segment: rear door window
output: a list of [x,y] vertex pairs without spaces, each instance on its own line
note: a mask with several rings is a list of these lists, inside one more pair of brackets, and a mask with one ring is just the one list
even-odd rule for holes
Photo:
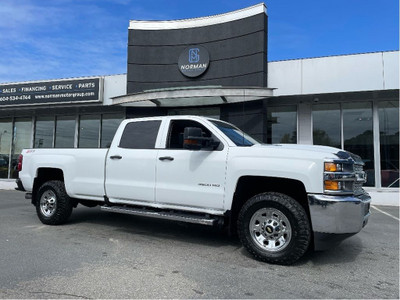
[[155,149],[155,144],[160,126],[161,122],[160,120],[155,120],[153,121],[148,121],[132,122],[127,124],[122,135],[119,146],[120,148],[137,149]]

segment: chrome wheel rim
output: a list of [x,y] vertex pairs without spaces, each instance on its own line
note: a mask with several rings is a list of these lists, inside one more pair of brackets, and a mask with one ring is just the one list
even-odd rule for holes
[[51,190],[46,190],[42,195],[40,199],[40,209],[42,214],[47,217],[51,217],[54,213],[56,209],[56,193]]
[[255,244],[262,249],[269,252],[276,252],[285,249],[290,243],[292,232],[290,223],[286,216],[279,210],[274,208],[262,208],[255,212],[250,220],[249,227],[251,237]]

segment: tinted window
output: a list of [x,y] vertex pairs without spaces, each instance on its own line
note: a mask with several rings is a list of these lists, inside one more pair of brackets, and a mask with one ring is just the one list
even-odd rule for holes
[[98,148],[99,144],[100,126],[100,120],[99,116],[93,115],[88,115],[86,116],[81,116],[80,120],[79,133],[79,145],[78,143],[79,148]]
[[337,148],[341,148],[341,123],[340,108],[340,104],[319,104],[313,106],[312,116],[313,124],[313,145],[321,145],[332,146]]
[[31,147],[32,125],[32,118],[16,118],[14,125],[13,146],[12,157],[11,155],[12,161],[12,169],[11,178],[17,178],[18,172],[17,170],[18,158],[22,150],[23,149]]
[[212,123],[220,130],[230,139],[238,146],[251,146],[255,144],[258,144],[258,141],[257,141],[239,129],[235,127],[230,124],[218,121],[211,120]]
[[54,121],[54,117],[38,117],[36,121],[35,131],[34,148],[52,148],[53,146],[53,141]]
[[209,118],[218,119],[220,118],[220,107],[216,107],[214,106],[212,107],[201,107],[181,108],[183,107],[176,108],[172,108],[168,110],[168,115],[189,115],[204,116]]
[[365,164],[364,169],[367,174],[367,182],[363,185],[368,186],[375,186],[374,165],[373,129],[372,114],[372,103],[368,102],[356,102],[354,103],[344,103],[342,107],[343,109],[343,122],[344,144],[344,148],[345,150],[361,156]]
[[380,143],[381,165],[381,183],[382,187],[399,187],[399,121],[399,101],[384,101],[379,103],[378,113],[379,111]]
[[267,143],[297,143],[297,106],[283,106],[281,107],[268,107],[267,128]]
[[55,147],[58,148],[74,148],[75,126],[76,120],[74,116],[58,116],[56,122],[56,128]]
[[103,115],[102,121],[101,132],[101,148],[105,148],[110,146],[115,133],[120,123],[123,119],[122,115]]
[[10,154],[12,138],[12,120],[10,119],[0,119],[0,178],[8,178],[9,168]]
[[127,124],[122,135],[119,147],[123,148],[138,149],[154,149],[157,136],[161,121],[145,121],[141,122],[132,122]]

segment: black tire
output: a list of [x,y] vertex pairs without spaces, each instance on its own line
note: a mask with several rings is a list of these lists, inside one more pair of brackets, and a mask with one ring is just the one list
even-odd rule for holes
[[38,216],[42,223],[49,225],[60,225],[66,222],[70,216],[72,212],[73,204],[70,198],[67,194],[65,189],[64,182],[55,180],[46,182],[39,188],[36,199],[36,211]]
[[238,220],[238,235],[244,247],[257,259],[268,263],[288,265],[293,263],[303,256],[310,244],[311,234],[310,223],[307,214],[302,206],[294,199],[284,194],[271,192],[256,195],[251,198],[244,204],[239,213]]

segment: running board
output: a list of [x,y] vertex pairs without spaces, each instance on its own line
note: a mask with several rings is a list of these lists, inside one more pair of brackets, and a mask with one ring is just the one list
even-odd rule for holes
[[176,221],[180,221],[190,223],[206,225],[210,226],[217,225],[221,219],[217,217],[209,217],[182,212],[155,211],[147,209],[131,207],[123,206],[101,206],[101,210],[105,211],[125,214],[129,214],[138,216],[142,216],[160,219],[164,219]]

